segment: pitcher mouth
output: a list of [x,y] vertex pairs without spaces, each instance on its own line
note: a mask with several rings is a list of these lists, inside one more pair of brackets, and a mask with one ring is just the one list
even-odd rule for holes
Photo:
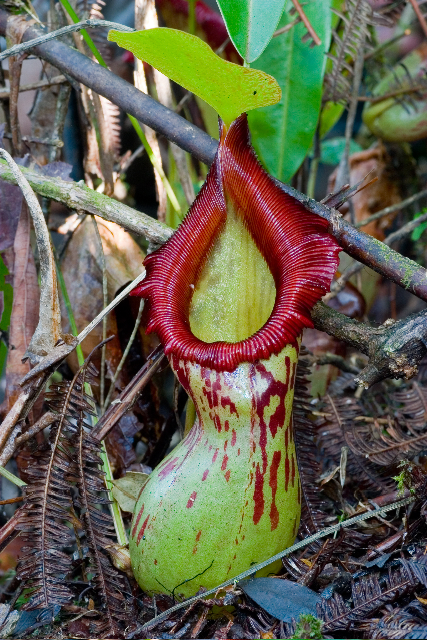
[[[288,344],[295,344],[304,327],[313,327],[310,312],[315,303],[327,292],[338,265],[339,244],[327,233],[328,221],[308,211],[296,200],[282,191],[260,165],[251,146],[246,114],[242,114],[228,129],[220,124],[220,141],[217,154],[202,188],[183,222],[169,241],[145,259],[147,274],[145,279],[131,294],[147,299],[147,332],[157,332],[166,352],[217,370],[234,370],[241,362],[253,362],[279,353]],[[242,221],[267,264],[273,277],[276,289],[275,303],[270,316],[263,326],[251,336],[238,342],[204,342],[192,333],[189,320],[189,310],[194,288],[211,249],[224,226],[227,215],[226,200],[233,202],[242,216]]]

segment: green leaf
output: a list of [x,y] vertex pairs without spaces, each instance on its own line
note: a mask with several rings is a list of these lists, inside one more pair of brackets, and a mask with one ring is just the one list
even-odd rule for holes
[[250,63],[256,60],[262,53],[272,38],[284,9],[287,0],[269,0],[267,12],[265,0],[217,0],[222,15],[230,37],[235,47],[245,61]]
[[324,104],[321,112],[320,119],[319,134],[321,140],[339,120],[344,110],[344,105],[329,101]]
[[[321,142],[321,154],[320,161],[326,164],[335,165],[339,164],[345,148],[345,137],[336,137]],[[350,154],[356,153],[362,151],[362,147],[353,140],[350,141]]]
[[112,493],[115,499],[118,503],[122,511],[133,513],[136,502],[143,487],[149,479],[149,475],[138,472],[127,472],[123,477],[113,481]]
[[9,272],[0,254],[0,292],[3,292],[3,312],[1,316],[0,323],[0,331],[6,331],[9,327],[12,309],[13,295],[13,290],[12,285],[5,281],[5,277]]
[[[321,40],[322,44],[313,48],[307,43],[301,41],[306,31],[302,22],[286,33],[274,38],[256,63],[256,67],[262,70],[267,70],[276,77],[282,90],[282,97],[279,103],[267,110],[263,109],[248,115],[252,134],[252,142],[266,170],[282,181],[288,181],[300,166],[311,146],[318,120],[321,104],[322,88],[326,57],[331,37],[331,17],[330,0],[316,0],[304,6],[304,10],[314,29]],[[278,28],[285,26],[290,20],[289,15],[285,13]]]
[[[418,241],[426,229],[427,227],[427,222],[424,222],[414,229],[411,235],[411,240],[414,241]],[[427,208],[422,208],[424,209],[420,212],[414,215],[414,220],[418,218],[422,215],[427,212]]]
[[230,125],[241,113],[274,104],[280,100],[281,94],[280,88],[274,78],[261,71],[242,67],[224,60],[215,54],[207,44],[197,37],[178,30],[165,28],[155,28],[143,31],[129,32],[110,31],[108,35],[109,40],[130,51],[138,58],[145,61],[188,90],[202,98],[217,111],[226,125]]

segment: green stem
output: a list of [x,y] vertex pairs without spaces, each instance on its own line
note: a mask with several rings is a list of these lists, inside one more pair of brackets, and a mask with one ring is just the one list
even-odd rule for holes
[[4,477],[11,482],[17,486],[22,487],[27,485],[28,484],[10,472],[5,468],[2,466],[0,466],[0,475]]
[[193,35],[195,34],[196,21],[195,14],[195,0],[188,0],[188,32]]
[[[101,457],[103,464],[103,470],[105,474],[105,481],[109,495],[109,499],[113,502],[109,505],[114,522],[115,530],[119,545],[124,546],[128,546],[128,540],[123,521],[121,510],[111,491],[113,484],[113,476],[108,456],[105,445],[105,441],[101,441]],[[94,423],[98,422],[98,417],[94,417]]]
[[[81,32],[84,40],[92,53],[101,66],[108,68],[102,56],[99,52],[93,41],[89,35],[86,30],[82,29]],[[60,0],[62,5],[72,19],[74,23],[78,23],[80,20],[78,16],[68,0]]]
[[181,208],[174,192],[164,172],[162,167],[155,156],[148,142],[144,132],[139,122],[134,117],[129,114],[127,114],[145,149],[153,166],[159,174],[163,183],[168,196],[174,209],[177,213],[181,213]]

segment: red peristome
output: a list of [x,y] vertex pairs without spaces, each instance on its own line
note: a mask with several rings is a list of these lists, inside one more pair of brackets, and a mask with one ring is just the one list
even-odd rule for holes
[[[166,352],[217,370],[233,371],[241,362],[253,362],[277,354],[288,344],[294,344],[304,327],[313,327],[310,312],[315,303],[327,292],[338,265],[339,245],[327,232],[328,222],[320,217],[307,211],[298,201],[282,191],[260,165],[250,144],[246,113],[232,123],[227,132],[222,125],[218,151],[203,187],[182,224],[168,242],[145,259],[147,277],[131,294],[148,299],[148,332],[156,331],[164,346]],[[272,313],[265,325],[249,338],[236,343],[217,342],[205,343],[192,334],[189,323],[189,311],[192,293],[209,253],[224,225],[227,216],[225,194],[230,199],[265,260],[275,281],[276,299]]]

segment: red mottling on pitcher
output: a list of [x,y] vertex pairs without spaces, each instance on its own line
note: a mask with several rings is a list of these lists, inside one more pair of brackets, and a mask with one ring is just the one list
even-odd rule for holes
[[[247,118],[244,113],[232,123],[228,130],[221,125],[219,148],[206,181],[183,222],[169,241],[145,259],[147,277],[131,294],[147,298],[147,332],[155,331],[159,336],[166,353],[220,371],[232,371],[241,363],[270,358],[272,354],[278,354],[288,344],[295,344],[304,327],[313,327],[310,312],[314,304],[327,292],[338,265],[339,246],[327,232],[328,222],[305,209],[298,201],[282,191],[260,165],[250,144]],[[247,339],[234,343],[220,342],[206,343],[194,336],[189,326],[189,310],[194,287],[190,286],[197,283],[209,253],[226,223],[226,199],[231,201],[265,260],[275,281],[276,298],[273,310],[265,325]],[[213,388],[211,401],[217,405],[215,395],[222,390]]]

